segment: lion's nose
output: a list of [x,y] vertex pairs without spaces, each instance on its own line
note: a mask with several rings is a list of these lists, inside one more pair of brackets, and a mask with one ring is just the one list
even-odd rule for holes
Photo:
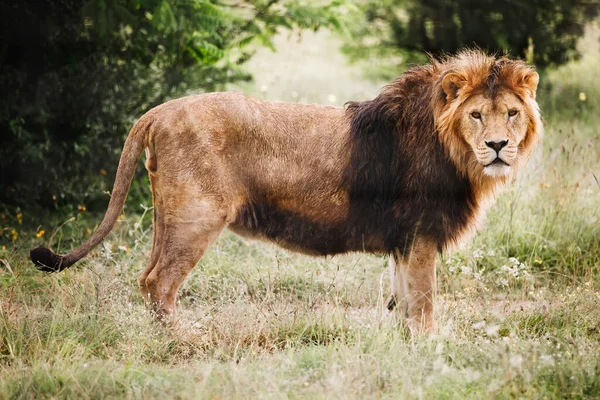
[[485,141],[486,145],[496,151],[496,153],[498,153],[507,145],[509,141],[507,140],[503,140],[501,141]]

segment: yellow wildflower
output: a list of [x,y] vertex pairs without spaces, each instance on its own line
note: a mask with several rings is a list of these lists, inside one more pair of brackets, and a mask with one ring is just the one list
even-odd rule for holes
[[3,245],[1,248],[2,248],[2,251],[6,251],[6,246]]
[[79,204],[78,209],[80,212],[84,212],[86,211],[86,207],[84,205],[80,205]]
[[17,213],[16,216],[16,218],[19,224],[22,224],[22,220],[23,218],[22,213]]
[[12,229],[10,233],[11,235],[12,241],[16,241],[18,237],[18,234],[16,230],[14,229]]
[[90,228],[86,228],[86,231],[89,236],[90,234],[91,236],[92,232]]
[[587,100],[587,96],[586,96],[585,92],[580,92],[578,97],[580,101],[585,102]]
[[36,233],[36,237],[38,238],[42,238],[45,234],[45,230],[41,229],[43,230],[41,230]]

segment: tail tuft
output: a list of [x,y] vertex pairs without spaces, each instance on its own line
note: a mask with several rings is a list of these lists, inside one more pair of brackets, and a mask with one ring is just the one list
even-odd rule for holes
[[48,248],[38,247],[30,251],[30,257],[33,262],[38,270],[49,273],[54,272],[61,271],[69,266],[64,257],[56,254]]
[[56,272],[61,271],[71,266],[84,257],[107,236],[114,226],[123,208],[132,179],[134,175],[139,158],[146,146],[146,140],[150,126],[154,120],[148,116],[143,116],[132,129],[125,143],[121,156],[108,208],[104,217],[98,228],[87,241],[66,255],[59,255],[47,248],[39,247],[30,251],[30,257],[37,269],[46,272]]

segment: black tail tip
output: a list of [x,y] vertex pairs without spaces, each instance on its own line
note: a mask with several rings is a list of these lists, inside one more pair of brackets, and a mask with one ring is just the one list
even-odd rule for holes
[[30,257],[36,268],[41,271],[50,273],[60,271],[66,267],[63,264],[63,257],[54,253],[54,252],[47,248],[41,247],[30,250]]

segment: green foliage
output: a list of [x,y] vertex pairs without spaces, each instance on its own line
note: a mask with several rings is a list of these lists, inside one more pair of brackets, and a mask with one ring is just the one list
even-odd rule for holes
[[360,14],[353,16],[359,20],[352,24],[353,39],[346,44],[345,50],[354,59],[369,59],[386,57],[388,66],[426,61],[426,52],[436,55],[455,52],[465,47],[479,47],[492,52],[508,53],[515,57],[526,59],[540,67],[555,66],[580,56],[576,48],[577,41],[583,33],[585,24],[597,15],[600,10],[600,3],[596,0],[542,0],[511,2],[500,0],[428,0],[424,1],[408,0],[365,0],[360,3]]
[[0,88],[3,95],[0,101],[0,204],[25,205],[37,204],[52,209],[63,204],[98,204],[101,209],[109,198],[104,192],[110,190],[124,137],[135,120],[151,107],[191,91],[210,91],[222,88],[228,83],[252,78],[241,68],[259,45],[273,48],[271,38],[280,28],[297,29],[340,28],[340,23],[334,14],[341,1],[324,2],[318,6],[299,0],[258,0],[237,2],[200,0],[29,0],[0,6],[3,22],[0,31]]

